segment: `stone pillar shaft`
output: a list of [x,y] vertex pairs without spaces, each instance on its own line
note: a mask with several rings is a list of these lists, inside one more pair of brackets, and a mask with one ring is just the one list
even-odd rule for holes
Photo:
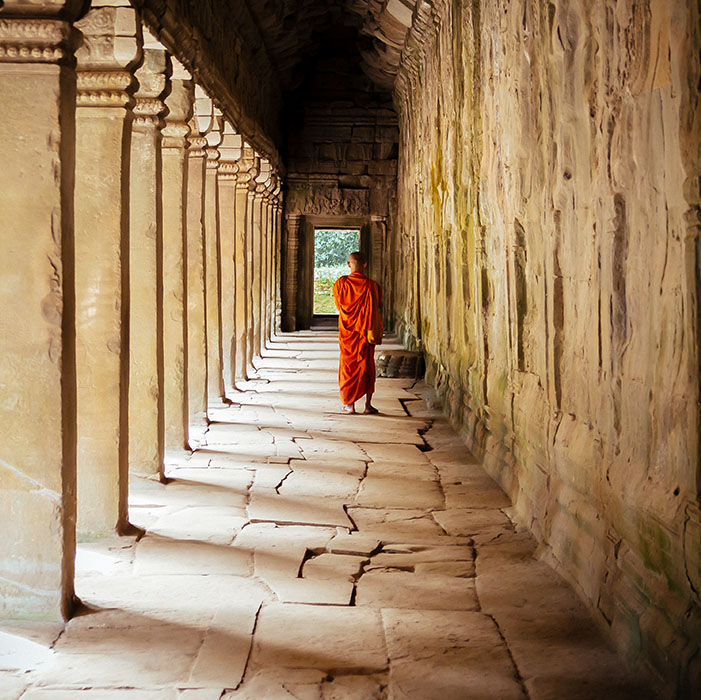
[[148,475],[162,473],[164,453],[163,360],[162,269],[161,258],[163,239],[161,196],[162,179],[160,117],[165,107],[160,98],[165,89],[169,65],[165,50],[145,49],[143,64],[135,74],[139,84],[135,99],[131,146],[130,188],[129,325],[130,374],[129,381],[129,463],[131,472]]
[[162,151],[163,252],[163,318],[165,444],[166,452],[179,452],[187,447],[189,421],[187,367],[186,250],[186,187],[188,176],[187,136],[191,130],[187,123],[191,117],[194,97],[194,88],[189,76],[180,76],[171,80],[171,92],[165,101],[169,111],[165,118],[165,126],[162,131]]
[[[101,6],[93,2],[93,7],[77,25],[84,35],[84,43],[76,53],[78,60],[76,127],[76,158],[75,203],[77,401],[78,461],[78,530],[87,535],[104,533],[127,524],[128,460],[128,309],[125,296],[128,280],[129,223],[128,219],[129,147],[131,135],[131,96],[133,78],[129,69],[140,57],[136,12],[130,7]],[[113,54],[115,37],[119,39],[119,57]]]
[[189,411],[190,422],[200,425],[207,424],[207,347],[205,329],[205,269],[203,220],[205,185],[205,152],[206,140],[199,136],[196,124],[191,121],[192,134],[189,139],[190,145],[187,178],[187,337]]
[[283,330],[289,332],[297,329],[297,307],[296,300],[297,294],[298,272],[299,232],[302,219],[301,215],[288,215],[285,239],[285,256],[283,312]]
[[253,371],[254,343],[254,320],[255,311],[253,290],[255,286],[255,277],[256,271],[254,258],[255,242],[254,218],[255,202],[255,193],[250,182],[247,194],[246,221],[246,251],[245,251],[247,286],[245,293],[247,298],[246,333],[246,367],[247,375]]
[[261,345],[262,280],[264,273],[263,243],[264,205],[262,192],[256,190],[253,201],[253,252],[252,256],[253,270],[252,309],[252,334],[251,338],[252,346],[251,350],[253,354],[259,354]]
[[205,278],[206,310],[208,401],[224,398],[225,394],[222,369],[221,301],[219,206],[219,193],[217,179],[219,153],[216,148],[207,148],[205,183],[204,211],[205,261]]
[[235,363],[237,380],[247,378],[248,344],[247,333],[249,314],[249,303],[248,294],[249,284],[247,251],[248,247],[247,225],[248,215],[248,174],[246,165],[241,165],[236,183],[235,230],[235,278],[236,282],[235,309],[236,356]]
[[237,163],[221,162],[218,176],[219,196],[219,222],[221,263],[221,314],[222,360],[225,390],[227,395],[233,392],[236,373],[235,323],[236,291],[235,268],[234,260],[235,254],[235,225],[236,183]]
[[[0,416],[4,436],[0,445],[0,511],[5,515],[0,533],[0,618],[23,617],[58,620],[68,617],[72,604],[75,545],[75,500],[76,472],[73,238],[73,194],[75,131],[75,76],[73,54],[79,36],[67,22],[50,19],[30,19],[26,10],[21,20],[5,14],[0,18],[0,120],[3,126],[3,152],[0,173],[0,264],[2,321],[0,325],[0,384],[1,389]],[[56,3],[56,13],[61,11],[66,3]]]

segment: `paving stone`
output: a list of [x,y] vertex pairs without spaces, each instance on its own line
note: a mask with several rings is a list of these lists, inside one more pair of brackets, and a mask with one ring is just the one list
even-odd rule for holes
[[506,648],[493,621],[481,613],[457,611],[411,610],[383,609],[382,615],[391,664],[389,692],[389,700],[460,700],[471,699],[528,700],[516,677],[516,673]]
[[627,670],[603,636],[585,606],[565,581],[545,563],[531,558],[534,542],[529,533],[522,533],[501,544],[478,547],[476,584],[483,610],[493,616],[500,626],[533,700],[554,700],[567,690],[567,697],[649,698],[648,690],[633,683]]
[[148,535],[137,544],[134,567],[134,574],[143,576],[167,574],[171,575],[198,574],[202,575],[223,574],[246,576],[252,572],[252,558],[250,554],[235,547],[214,543],[172,539]]
[[189,689],[181,689],[177,697],[177,700],[220,700],[226,688],[191,688]]
[[331,580],[349,580],[354,581],[361,573],[362,566],[366,559],[358,556],[324,553],[306,561],[302,569],[302,576],[306,579]]
[[479,608],[475,590],[474,579],[427,573],[420,574],[403,571],[371,571],[363,574],[356,586],[356,606],[362,606],[406,608],[420,610],[475,610]]
[[376,550],[380,545],[380,540],[370,536],[366,536],[360,533],[351,533],[341,531],[333,537],[326,547],[328,551],[335,554],[347,554],[367,557]]
[[443,489],[445,496],[445,509],[463,508],[468,505],[473,508],[485,508],[496,509],[508,507],[510,502],[507,496],[494,481],[485,476],[484,478],[474,479],[457,484],[443,484]]
[[388,683],[387,675],[377,674],[370,675],[343,675],[324,682],[321,687],[322,700],[385,700]]
[[419,508],[428,510],[444,508],[444,498],[440,486],[436,481],[417,478],[411,475],[397,476],[383,471],[370,464],[368,475],[363,481],[354,503],[362,507],[377,508],[399,508],[414,509]]
[[280,603],[302,603],[312,605],[325,605],[346,606],[350,604],[354,589],[354,584],[347,578],[323,578],[309,579],[285,577],[264,577],[266,582],[274,593]]
[[367,608],[272,604],[264,606],[259,616],[254,642],[251,663],[254,669],[269,667],[286,668],[312,668],[330,673],[373,672],[385,670],[387,659],[380,616],[378,611]]
[[399,509],[366,508],[353,506],[348,508],[348,514],[356,525],[359,532],[365,535],[375,537],[384,541],[409,541],[418,537],[425,537],[440,536],[443,532],[433,518],[423,510]]
[[[218,606],[225,605],[230,601],[251,600],[261,601],[266,595],[264,586],[252,578],[227,575],[167,575],[106,577],[101,581],[94,577],[84,577],[77,579],[77,592],[81,599],[90,608],[110,608],[148,615],[156,619],[191,625],[206,624],[207,619],[213,616]],[[199,596],[187,595],[191,590],[198,590]]]
[[135,552],[135,540],[131,538],[120,537],[92,542],[82,542],[77,545],[75,565],[76,569],[76,576],[98,575],[102,576],[131,574],[132,570]]
[[455,508],[450,510],[438,511],[433,511],[432,516],[441,527],[450,535],[463,535],[467,536],[485,532],[493,534],[497,531],[509,530],[513,527],[509,519],[501,510],[495,509]]
[[248,509],[248,515],[251,521],[259,521],[303,525],[307,524],[331,527],[339,526],[351,528],[352,524],[344,509],[345,502],[343,498],[291,496],[282,492],[278,493],[272,489],[256,489],[252,492]]
[[358,489],[360,484],[362,474],[353,474],[346,471],[325,469],[321,467],[304,468],[304,462],[297,460],[290,464],[292,471],[279,488],[279,493],[289,497],[296,496],[314,498],[323,498],[330,497],[342,499],[346,502],[350,502]]
[[35,688],[30,689],[22,696],[22,700],[75,700],[78,693],[81,699],[92,700],[179,700],[179,695],[176,689],[117,688],[113,689],[87,688],[78,687],[73,689]]
[[67,625],[65,631],[54,646],[54,655],[36,674],[35,681],[39,686],[115,687],[131,686],[136,678],[141,687],[172,686],[185,682],[202,640],[202,630],[177,624],[157,622],[147,616],[119,611],[104,611],[73,618]]
[[0,700],[19,700],[23,695],[29,684],[29,679],[25,673],[19,674],[14,674],[3,672],[0,681]]
[[246,680],[240,689],[223,694],[222,699],[231,698],[238,700],[321,700],[321,685],[327,674],[321,671],[310,669],[278,668],[273,666],[247,675]]
[[[50,648],[65,628],[63,623],[40,621],[14,620],[0,621],[0,671],[28,671],[34,669],[51,656]],[[0,680],[4,681],[5,675]]]
[[243,678],[252,642],[252,634],[261,603],[257,601],[236,600],[219,607],[209,627],[190,674],[189,683],[205,687],[226,688],[237,687]]
[[366,572],[385,569],[394,569],[410,571],[417,573],[430,573],[461,577],[470,577],[475,575],[474,550],[468,546],[434,547],[424,546],[422,547],[413,547],[411,552],[394,552],[383,551],[373,557],[365,567]]
[[193,506],[167,512],[155,520],[147,529],[147,534],[159,536],[167,538],[185,540],[196,540],[216,544],[227,545],[232,542],[236,534],[249,521],[245,508],[236,508],[228,506]]

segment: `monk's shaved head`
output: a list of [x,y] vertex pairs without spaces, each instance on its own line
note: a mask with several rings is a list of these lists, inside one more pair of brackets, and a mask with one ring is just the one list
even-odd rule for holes
[[359,251],[355,251],[349,254],[348,263],[352,271],[362,271],[367,264],[367,260],[366,256],[363,252]]

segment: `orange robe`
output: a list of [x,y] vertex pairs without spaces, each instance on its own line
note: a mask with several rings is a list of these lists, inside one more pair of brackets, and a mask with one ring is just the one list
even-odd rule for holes
[[340,394],[343,404],[350,405],[365,395],[374,393],[375,377],[374,346],[368,342],[368,333],[370,329],[374,311],[381,307],[381,289],[379,284],[360,272],[354,272],[347,276],[343,276],[336,281],[333,288],[334,301],[339,311],[339,336],[340,354],[339,377]]

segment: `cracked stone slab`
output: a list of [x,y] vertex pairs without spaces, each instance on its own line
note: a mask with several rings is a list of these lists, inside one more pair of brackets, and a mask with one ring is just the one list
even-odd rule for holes
[[370,465],[368,475],[363,481],[354,503],[359,506],[370,508],[402,508],[411,510],[417,508],[427,510],[440,509],[444,508],[444,497],[439,484],[436,480],[418,478],[410,474],[402,476],[378,468],[374,465]]
[[25,672],[18,674],[3,672],[0,681],[0,700],[20,700],[29,684],[29,679]]
[[497,698],[501,700],[529,700],[518,680],[506,647],[495,624],[488,616],[475,612],[455,611],[382,609],[382,615],[390,660],[390,680],[389,699],[394,700],[464,700],[468,698]]
[[485,533],[495,533],[499,531],[512,529],[513,525],[507,516],[500,510],[496,509],[455,508],[450,510],[432,512],[433,517],[444,530],[450,535],[467,536]]
[[429,460],[425,453],[418,449],[417,445],[424,445],[416,430],[425,427],[425,422],[416,422],[413,428],[412,441],[408,444],[387,444],[383,442],[359,442],[359,445],[371,460],[376,463],[383,463],[413,468],[423,464],[430,467]]
[[324,681],[321,687],[321,700],[385,700],[388,683],[388,677],[384,674],[373,674],[371,675],[343,675]]
[[367,557],[376,550],[381,544],[380,540],[371,536],[366,536],[360,533],[339,532],[327,545],[327,550],[334,554],[348,554],[358,556]]
[[321,689],[322,683],[327,674],[318,670],[281,668],[263,669],[253,674],[247,674],[246,680],[240,689],[223,694],[222,699],[249,700],[321,700]]
[[431,573],[414,573],[405,571],[385,570],[375,570],[363,574],[356,586],[356,606],[389,607],[422,610],[477,610],[479,606],[475,590],[474,579]]
[[[311,438],[300,438],[295,441],[301,449],[305,459],[309,460],[324,461],[330,460],[334,462],[350,460],[360,461],[364,463],[367,459],[366,453],[354,442],[343,439],[335,439],[324,436],[316,436],[310,430]],[[339,435],[343,435],[343,431],[339,431]]]
[[417,538],[432,537],[443,535],[443,531],[430,514],[423,510],[405,509],[368,508],[356,506],[348,507],[348,513],[356,525],[358,531],[362,534],[374,537],[383,541],[411,541]]
[[357,556],[327,553],[324,553],[308,560],[304,564],[302,570],[302,577],[305,579],[339,581],[355,581],[361,572],[363,564],[366,560],[362,557]]
[[292,472],[285,480],[279,490],[280,494],[288,496],[297,496],[313,498],[333,498],[342,499],[346,502],[351,501],[358,488],[362,475],[350,473],[344,470],[330,470],[322,468],[306,468],[305,463],[298,460],[291,463]]
[[296,603],[312,605],[349,606],[354,590],[354,584],[347,578],[308,578],[268,577],[264,580],[275,594],[280,603]]
[[168,574],[174,575],[197,574],[201,575],[224,574],[242,576],[248,576],[252,570],[252,558],[250,553],[233,546],[191,540],[173,539],[147,535],[137,544],[134,567],[134,574],[143,576]]
[[77,693],[87,700],[180,700],[181,696],[176,689],[117,688],[112,689],[98,688],[77,688],[71,689],[49,688],[32,688],[22,696],[22,700],[75,700]]
[[378,611],[370,608],[271,604],[264,606],[259,616],[250,664],[253,670],[269,667],[288,668],[317,669],[329,673],[371,673],[385,670],[388,662],[385,646],[381,619]]
[[432,547],[425,546],[415,546],[408,552],[391,552],[383,551],[374,556],[365,568],[366,572],[385,569],[395,569],[411,571],[418,573],[429,573],[460,577],[471,577],[475,574],[474,550],[469,546]]
[[189,683],[198,686],[220,688],[237,687],[243,678],[252,642],[252,636],[258,612],[262,601],[244,600],[231,601],[218,608],[212,622],[209,626],[189,676]]
[[465,507],[499,509],[508,507],[512,504],[507,496],[493,480],[485,474],[478,478],[470,478],[458,483],[443,483],[443,489],[445,496],[445,510]]
[[344,509],[344,499],[328,497],[307,497],[300,495],[288,495],[282,492],[278,493],[273,489],[254,489],[251,495],[248,510],[248,515],[251,521],[273,522],[300,525],[315,525],[331,527],[339,526],[351,528],[352,524]]
[[101,575],[118,576],[132,573],[135,548],[135,539],[126,537],[115,537],[92,542],[81,542],[76,547],[75,576]]
[[146,616],[120,611],[101,611],[73,618],[67,625],[65,632],[56,643],[52,657],[36,674],[35,683],[40,686],[95,687],[119,688],[131,685],[136,678],[142,687],[175,686],[185,683],[202,640],[201,630],[183,625],[156,621]]
[[143,616],[153,620],[206,630],[219,610],[245,604],[246,608],[256,608],[262,601],[270,598],[270,594],[262,583],[252,578],[211,575],[207,576],[189,575],[174,576],[150,576],[110,577],[99,581],[93,577],[78,579],[76,583],[76,593],[88,608],[113,609],[115,616],[114,624],[120,624],[117,618],[119,611]]
[[[25,672],[35,669],[51,657],[52,653],[50,647],[64,629],[64,625],[60,623],[33,621],[13,621],[9,620],[0,622],[0,671],[21,671]],[[5,675],[0,678],[0,685],[4,685]]]
[[192,506],[165,513],[154,521],[147,529],[147,534],[174,539],[189,540],[195,540],[215,544],[227,545],[232,542],[236,534],[248,521],[245,508],[237,508],[225,506]]
[[483,610],[493,616],[500,626],[533,700],[552,700],[564,696],[584,700],[591,697],[630,700],[649,697],[649,689],[633,684],[626,668],[602,634],[584,604],[564,580],[544,562],[533,559],[531,555],[535,543],[530,533],[522,533],[501,544],[478,547],[476,584]]

